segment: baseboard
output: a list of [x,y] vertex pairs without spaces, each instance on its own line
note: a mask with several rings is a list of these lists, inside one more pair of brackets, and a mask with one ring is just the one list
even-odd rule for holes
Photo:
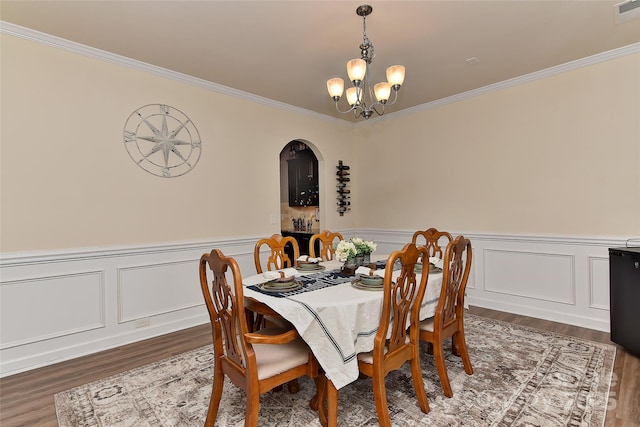
[[501,302],[484,298],[472,297],[466,298],[466,303],[472,306],[489,309],[541,319],[572,325],[581,327],[605,332],[609,332],[609,323],[608,319],[593,319],[588,317],[573,315],[569,313],[535,308],[535,307],[526,306]]
[[130,331],[110,336],[90,342],[74,344],[68,347],[54,347],[50,350],[20,358],[2,362],[2,377],[8,376],[58,363],[133,343],[209,323],[209,318],[205,315],[199,315],[191,318],[181,319],[177,321],[151,327],[142,331]]

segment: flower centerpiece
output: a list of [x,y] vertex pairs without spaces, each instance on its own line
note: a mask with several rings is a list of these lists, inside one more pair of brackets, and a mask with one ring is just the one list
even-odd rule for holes
[[335,257],[337,261],[344,262],[346,265],[350,261],[354,259],[357,253],[357,249],[353,242],[349,241],[341,240],[337,245],[335,251]]
[[366,265],[370,263],[370,254],[377,249],[377,245],[372,241],[366,241],[357,237],[355,237],[350,240],[354,245],[356,249],[356,257],[362,257],[361,265]]

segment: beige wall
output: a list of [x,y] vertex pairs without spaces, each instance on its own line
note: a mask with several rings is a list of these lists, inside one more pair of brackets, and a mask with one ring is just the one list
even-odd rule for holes
[[[1,225],[1,250],[5,252],[162,243],[273,234],[280,231],[280,223],[271,224],[272,213],[279,219],[280,207],[279,152],[290,140],[299,139],[310,140],[332,173],[338,159],[350,159],[348,128],[322,119],[220,94],[203,88],[2,34]],[[125,121],[134,110],[149,103],[163,103],[178,108],[189,116],[198,128],[203,146],[200,161],[194,170],[181,177],[166,179],[151,175],[134,164],[123,145],[122,132]],[[322,212],[323,226],[330,228],[348,228],[354,226],[354,216],[340,217],[332,207]],[[321,175],[322,192],[327,185],[334,192],[333,176]]]
[[359,130],[356,164],[358,172],[356,195],[358,227],[414,229],[432,226],[440,228],[475,232],[640,237],[640,54],[634,54],[410,115],[387,120]]
[[[280,215],[279,152],[290,140],[301,139],[311,142],[321,162],[321,200],[335,200],[334,170],[339,158],[352,167],[353,212],[339,218],[332,204],[321,209],[322,228],[345,229],[353,227],[409,230],[428,226],[482,232],[640,236],[640,54],[628,56],[430,110],[353,127],[228,96],[195,86],[2,34],[1,161],[1,251],[6,252],[147,244],[272,234],[280,230],[280,224],[271,224],[271,214]],[[195,170],[179,178],[165,179],[153,176],[134,165],[122,144],[122,127],[133,110],[150,103],[165,103],[184,111],[198,127],[203,143],[202,157]]]

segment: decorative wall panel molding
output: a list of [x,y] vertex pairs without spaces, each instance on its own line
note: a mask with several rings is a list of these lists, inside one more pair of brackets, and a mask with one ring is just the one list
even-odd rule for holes
[[0,284],[0,326],[2,341],[0,345],[1,350],[46,340],[50,340],[67,335],[76,334],[104,327],[104,271],[86,271],[59,275],[52,275],[5,281]]
[[118,268],[118,322],[121,323],[182,310],[202,305],[202,294],[199,286],[198,275],[199,258],[191,260],[141,265],[123,268]]
[[599,286],[603,283],[609,283],[609,261],[608,257],[594,256],[588,256],[589,268],[589,287],[590,291],[589,306],[591,308],[602,310],[609,310],[609,287]]
[[575,290],[573,274],[574,268],[574,255],[508,250],[484,249],[484,275],[485,291],[502,293],[508,295],[537,299],[566,304],[575,305]]

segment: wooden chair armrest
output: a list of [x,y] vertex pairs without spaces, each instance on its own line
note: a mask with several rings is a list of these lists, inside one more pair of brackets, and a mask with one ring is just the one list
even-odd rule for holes
[[300,336],[294,328],[284,333],[276,335],[268,335],[257,333],[248,333],[244,334],[246,342],[253,344],[284,344],[292,341],[298,338]]

